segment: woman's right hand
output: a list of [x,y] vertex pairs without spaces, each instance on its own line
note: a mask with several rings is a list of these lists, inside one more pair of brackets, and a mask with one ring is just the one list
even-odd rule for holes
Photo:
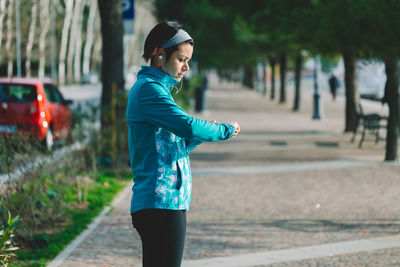
[[231,138],[235,138],[238,134],[240,131],[240,127],[238,123],[237,122],[234,122],[230,123],[230,124],[235,127],[235,132],[231,137]]

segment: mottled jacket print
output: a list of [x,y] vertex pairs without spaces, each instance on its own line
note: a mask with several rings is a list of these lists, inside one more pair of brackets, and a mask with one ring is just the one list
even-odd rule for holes
[[130,161],[134,177],[134,181],[130,212],[133,213],[140,210],[152,208],[178,210],[189,210],[191,198],[192,178],[188,153],[203,141],[215,141],[224,140],[232,136],[235,130],[233,126],[226,124],[211,123],[190,116],[174,102],[169,90],[172,85],[179,82],[156,68],[143,66],[138,75],[138,79],[131,89],[128,98],[127,114]]
[[155,190],[156,196],[156,202],[159,208],[168,209],[180,209],[185,210],[189,209],[191,188],[191,175],[189,159],[186,151],[185,140],[160,127],[155,131],[156,145],[158,153],[158,166],[157,181]]

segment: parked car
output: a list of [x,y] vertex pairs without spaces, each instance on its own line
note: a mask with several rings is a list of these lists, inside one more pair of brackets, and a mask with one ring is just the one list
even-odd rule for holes
[[35,138],[39,138],[43,145],[47,149],[51,149],[55,142],[61,141],[67,139],[70,134],[72,122],[72,112],[70,108],[72,101],[64,99],[53,80],[48,79],[28,78],[0,78],[0,132],[5,136],[14,134],[27,135],[31,135]]

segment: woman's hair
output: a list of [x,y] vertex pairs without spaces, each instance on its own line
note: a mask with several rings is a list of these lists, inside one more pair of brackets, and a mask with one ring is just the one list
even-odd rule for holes
[[[152,59],[154,50],[157,46],[159,49],[162,45],[164,43],[170,39],[177,33],[179,29],[183,29],[182,25],[176,21],[164,21],[157,24],[150,32],[147,37],[145,41],[143,59],[147,62]],[[170,59],[171,54],[178,49],[179,44],[171,47],[164,48],[166,55],[166,60]],[[193,40],[190,40],[183,43],[189,43],[192,45],[194,44]]]

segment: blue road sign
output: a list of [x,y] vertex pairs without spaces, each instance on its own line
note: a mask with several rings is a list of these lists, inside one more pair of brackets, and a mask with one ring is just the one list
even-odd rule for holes
[[135,14],[134,4],[134,0],[122,0],[123,18],[125,20],[134,20]]

